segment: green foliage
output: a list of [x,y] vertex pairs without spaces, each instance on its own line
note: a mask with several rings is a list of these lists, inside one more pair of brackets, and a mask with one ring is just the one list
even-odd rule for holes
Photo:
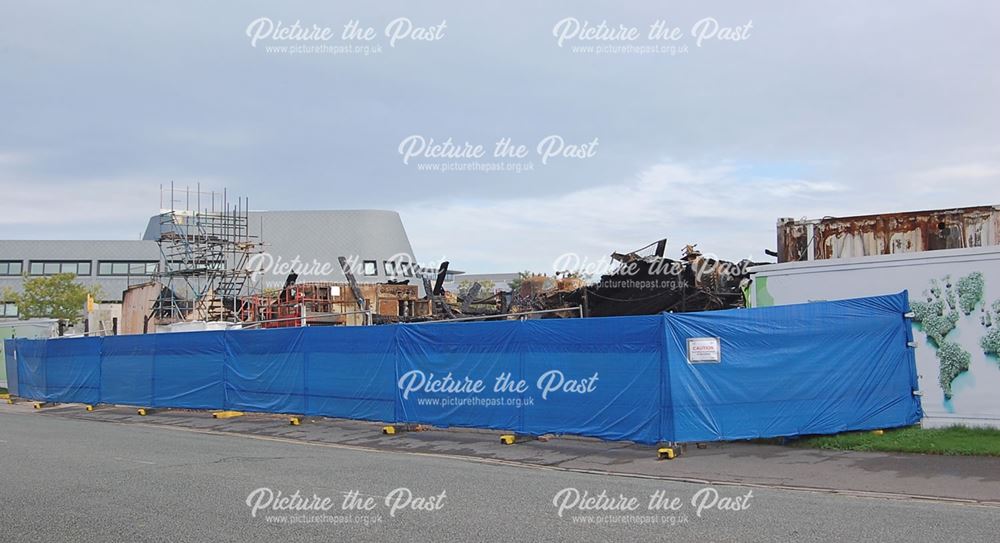
[[986,354],[1000,355],[1000,327],[994,326],[981,340],[981,346]]
[[956,328],[960,315],[957,305],[968,314],[982,300],[983,286],[982,273],[974,272],[959,280],[957,285],[953,285],[949,276],[945,276],[941,281],[932,278],[929,292],[925,291],[926,301],[914,302],[910,306],[914,314],[914,321],[921,324],[928,337],[938,347],[935,353],[939,363],[939,382],[946,398],[952,398],[952,381],[963,372],[968,370],[971,360],[971,354],[963,349],[959,344],[945,339]]
[[518,277],[508,282],[511,291],[516,292],[519,290],[521,285],[523,284],[524,280],[534,275],[531,271],[526,270],[522,272],[519,272]]
[[912,302],[911,307],[914,314],[914,321],[923,325],[924,330],[930,338],[934,340],[936,344],[940,345],[944,339],[955,327],[959,318],[958,312],[952,311],[945,312],[945,303],[939,298],[941,292],[937,290],[934,297],[929,297],[930,301],[926,302]]
[[49,276],[24,279],[22,292],[16,292],[10,288],[4,289],[3,298],[17,304],[20,319],[41,318],[52,318],[59,319],[71,325],[81,320],[88,294],[96,298],[99,296],[99,287],[88,287],[75,282],[76,276],[72,274],[58,274]]
[[826,449],[865,451],[900,452],[951,455],[971,455],[1000,456],[1000,430],[987,428],[973,428],[962,426],[955,426],[937,429],[922,429],[917,426],[885,431],[884,435],[877,435],[870,432],[855,432],[826,436],[811,437],[797,441],[796,446]]
[[565,271],[563,272],[557,273],[557,276],[564,279],[575,278],[580,279],[586,281],[590,279],[590,274],[585,274],[579,271],[572,271],[574,272]]
[[911,302],[911,308],[914,314],[914,321],[920,323],[926,322],[929,319],[934,316],[943,315],[943,303],[939,300],[935,301],[921,302]]
[[974,272],[962,278],[958,282],[958,295],[961,308],[964,314],[969,315],[978,303],[983,299],[984,280],[981,272]]
[[987,329],[987,333],[981,338],[980,343],[983,350],[987,355],[1000,356],[1000,298],[991,305],[992,312],[989,312],[984,309],[981,322]]
[[955,327],[958,320],[958,316],[957,312],[951,312],[945,315],[935,315],[929,318],[922,323],[926,332],[939,346],[944,343],[944,339]]
[[959,344],[949,341],[940,342],[936,355],[939,360],[940,370],[939,377],[939,381],[946,398],[951,398],[952,394],[951,384],[954,379],[963,372],[968,370],[971,360],[971,354],[963,349]]

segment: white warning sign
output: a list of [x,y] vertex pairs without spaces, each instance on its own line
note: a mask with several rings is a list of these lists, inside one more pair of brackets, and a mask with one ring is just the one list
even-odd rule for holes
[[721,360],[721,343],[719,338],[715,337],[706,337],[702,338],[687,338],[687,358],[689,363],[719,363]]

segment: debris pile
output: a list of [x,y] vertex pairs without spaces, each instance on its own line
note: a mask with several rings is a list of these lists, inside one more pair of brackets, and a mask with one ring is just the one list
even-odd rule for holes
[[[229,320],[250,328],[272,328],[306,326],[363,325],[456,320],[497,320],[535,318],[574,318],[656,314],[662,312],[690,312],[745,307],[751,261],[729,262],[704,255],[693,245],[686,246],[679,261],[665,257],[666,239],[638,250],[610,255],[615,268],[590,285],[579,273],[567,271],[549,275],[525,273],[511,283],[509,291],[497,290],[491,281],[463,284],[457,293],[443,289],[449,263],[442,263],[435,277],[426,273],[421,276],[422,285],[410,284],[408,280],[390,281],[386,283],[361,283],[357,281],[346,259],[339,257],[347,282],[297,282],[298,276],[293,272],[287,277],[283,288],[240,297],[231,305]],[[148,291],[136,289],[132,294],[138,301],[125,305],[148,306],[149,300],[162,298],[169,289],[150,282]],[[153,312],[140,322],[127,320],[136,333],[152,331],[149,320],[160,321],[165,315]],[[201,296],[205,301],[218,298],[210,291]]]
[[749,287],[749,268],[757,263],[747,260],[730,262],[703,255],[693,244],[685,246],[680,261],[665,257],[666,239],[635,251],[610,255],[617,267],[594,284],[589,284],[575,272],[561,272],[552,277],[539,274],[524,274],[511,291],[509,311],[515,313],[550,311],[538,318],[596,317],[655,314],[662,312],[688,312],[747,307],[744,289]]
[[641,256],[640,251],[611,254],[618,267],[610,273],[602,276],[596,284],[583,286],[567,292],[556,291],[549,297],[548,305],[568,304],[581,306],[585,316],[594,317],[655,314],[662,312],[690,312],[747,307],[743,288],[749,284],[748,268],[755,264],[747,259],[735,263],[705,256],[692,245],[685,246],[681,260],[670,259],[664,256],[666,242],[662,239],[651,254]]

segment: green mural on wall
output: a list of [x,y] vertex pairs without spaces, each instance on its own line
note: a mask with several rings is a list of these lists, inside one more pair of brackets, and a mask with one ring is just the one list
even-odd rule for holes
[[987,330],[987,334],[982,338],[980,343],[982,348],[987,355],[991,355],[995,358],[1000,357],[1000,298],[992,304],[990,310],[983,306],[980,322]]
[[984,279],[982,272],[973,272],[953,282],[950,275],[931,280],[929,288],[923,292],[923,299],[911,303],[915,322],[920,324],[935,350],[939,365],[939,382],[947,401],[952,398],[952,384],[958,376],[969,369],[972,355],[957,342],[951,339],[962,315],[970,315],[980,306],[980,324],[988,330],[980,343],[986,354],[996,354],[1000,348],[1000,332],[995,324],[1000,313],[1000,299],[989,308],[983,303]]

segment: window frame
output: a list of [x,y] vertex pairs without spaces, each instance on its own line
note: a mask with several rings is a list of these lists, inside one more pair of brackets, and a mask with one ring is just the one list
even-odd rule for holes
[[[22,275],[24,270],[23,260],[0,260],[0,271],[0,277],[17,277]],[[18,270],[16,273],[10,271],[10,266],[16,265]]]
[[[19,315],[19,310],[14,302],[10,302],[0,301],[0,318],[17,318]],[[13,307],[13,314],[8,314],[7,309],[9,307]]]
[[[99,260],[97,268],[97,275],[100,277],[145,277],[155,275],[159,270],[159,261],[145,260]],[[119,266],[124,266],[124,272],[116,272],[115,268]],[[102,271],[105,266],[109,266],[110,271],[106,272]],[[143,267],[141,271],[132,271],[139,266]],[[149,269],[152,265],[152,271]]]
[[[44,277],[70,273],[80,277],[89,277],[93,275],[93,262],[89,260],[30,260],[28,267],[28,275],[34,277]],[[47,270],[48,266],[56,266],[55,271]],[[72,266],[74,271],[70,271],[64,268]],[[36,272],[36,266],[40,266],[40,272]],[[84,273],[81,268],[85,269]]]
[[[367,277],[376,276],[378,275],[378,268],[376,260],[362,260],[362,274]],[[369,268],[368,267],[369,263],[371,266],[372,273],[368,273]]]

